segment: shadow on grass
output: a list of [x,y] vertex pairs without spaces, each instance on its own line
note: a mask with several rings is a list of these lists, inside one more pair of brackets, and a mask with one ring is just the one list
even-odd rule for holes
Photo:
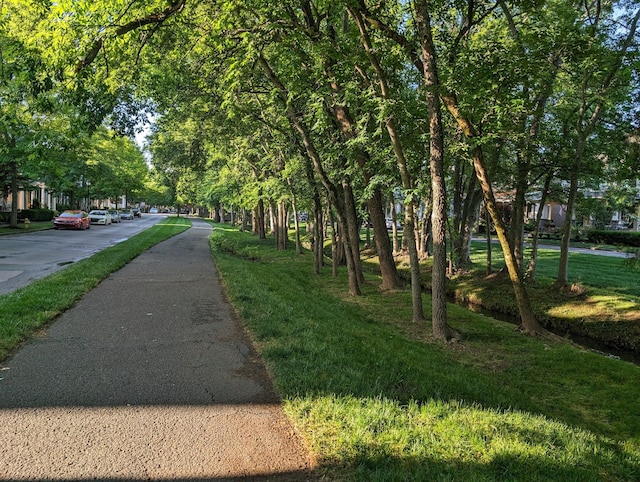
[[[340,473],[349,475],[341,480],[617,480],[636,480],[640,475],[638,444],[640,414],[637,405],[637,367],[562,345],[553,345],[513,333],[513,327],[451,306],[450,318],[466,339],[460,344],[446,345],[430,342],[428,321],[423,329],[399,320],[411,320],[407,292],[377,295],[374,287],[361,299],[335,294],[347,291],[344,275],[332,279],[329,269],[313,276],[309,257],[285,253],[270,254],[272,243],[230,232],[225,244],[235,246],[232,251],[215,251],[222,243],[213,243],[216,262],[235,308],[248,325],[260,351],[274,375],[276,386],[301,429],[316,441],[323,469],[337,478]],[[259,263],[234,255],[240,248],[261,254]],[[426,413],[416,417],[406,407],[425,407]],[[469,420],[456,419],[463,413]],[[623,448],[628,441],[633,448]]]

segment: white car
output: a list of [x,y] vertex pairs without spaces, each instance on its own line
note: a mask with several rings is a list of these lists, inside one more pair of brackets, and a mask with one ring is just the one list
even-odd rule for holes
[[154,207],[152,208],[150,208],[149,213],[152,214],[156,214],[158,213],[158,209]]
[[99,224],[108,225],[112,223],[111,215],[110,215],[109,211],[105,210],[92,210],[89,212],[90,224]]

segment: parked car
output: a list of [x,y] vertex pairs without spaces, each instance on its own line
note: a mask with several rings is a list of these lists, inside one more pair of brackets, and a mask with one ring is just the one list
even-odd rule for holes
[[90,219],[88,215],[85,211],[77,210],[68,210],[63,212],[53,220],[54,229],[77,229],[82,230],[90,228]]
[[[385,219],[386,225],[387,230],[392,230],[393,228],[393,219],[389,217]],[[396,220],[396,227],[399,231],[400,230],[402,229],[402,225],[400,221],[398,220]]]
[[134,215],[132,210],[128,209],[123,209],[125,210],[120,210],[120,214],[119,212],[120,218],[122,220],[132,220],[134,219]]
[[157,214],[158,212],[158,208],[153,207],[149,209],[149,213],[152,214]]
[[121,219],[120,214],[118,211],[119,210],[109,210],[110,216],[111,214],[111,219],[112,223],[119,223]]
[[134,217],[141,217],[141,212],[139,208],[132,208],[131,210],[133,213]]
[[89,212],[89,216],[91,224],[100,224],[107,225],[111,224],[111,216],[108,210],[93,210]]

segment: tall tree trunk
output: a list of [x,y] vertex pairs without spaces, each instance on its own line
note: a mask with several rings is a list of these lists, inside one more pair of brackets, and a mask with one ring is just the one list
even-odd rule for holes
[[433,210],[431,196],[425,203],[425,207],[422,220],[420,224],[421,227],[419,241],[419,255],[420,259],[427,259],[432,253],[429,246],[432,246],[432,236],[431,238],[432,230],[431,217]]
[[536,266],[537,262],[538,246],[540,225],[550,186],[553,176],[553,172],[551,169],[546,176],[541,196],[539,208],[535,218],[535,223],[532,235],[531,255],[527,269],[526,276],[532,284],[536,285]]
[[[319,178],[326,190],[331,202],[335,206],[342,237],[346,246],[350,245],[348,225],[345,214],[344,200],[339,195],[336,186],[331,182],[326,174],[319,155],[313,143],[309,130],[302,120],[296,108],[289,100],[288,91],[271,68],[266,59],[260,56],[259,61],[267,78],[277,90],[281,100],[286,108],[286,115],[295,132],[297,132]],[[355,267],[351,249],[345,249],[349,282],[349,292],[353,295],[362,295]]]
[[351,249],[355,274],[358,280],[359,285],[364,285],[365,281],[360,254],[360,224],[358,220],[354,194],[349,180],[345,180],[342,184],[344,194],[346,219],[348,227],[350,243],[346,248]]
[[416,16],[416,23],[419,35],[424,65],[423,75],[425,87],[425,98],[429,115],[430,127],[430,160],[432,204],[433,267],[432,272],[432,316],[433,334],[436,339],[448,340],[454,338],[460,338],[460,334],[448,325],[447,318],[446,285],[446,242],[447,208],[444,169],[444,141],[439,94],[440,87],[438,78],[436,53],[431,31],[430,19],[426,2],[419,0],[415,2]]
[[[415,236],[414,213],[414,202],[409,193],[413,186],[403,149],[393,116],[389,115],[385,118],[385,126],[390,137],[397,165],[399,169],[403,187],[407,195],[405,199],[405,218],[403,238],[406,240],[409,253],[411,277],[413,320],[417,322],[424,320],[424,314],[422,302],[422,286],[421,282],[419,260]],[[386,100],[391,100],[391,95],[386,75],[380,64],[370,41],[366,26],[360,12],[350,8],[349,12],[357,23],[360,32],[361,42],[378,79],[381,97]]]
[[10,165],[11,181],[11,205],[10,224],[9,224],[11,228],[17,228],[18,222],[18,198],[19,194],[18,177],[18,167],[16,161],[11,161]]
[[476,221],[482,201],[482,192],[478,185],[476,174],[472,167],[470,173],[466,172],[466,162],[456,162],[453,170],[454,176],[454,192],[452,196],[453,213],[452,226],[450,240],[453,266],[454,270],[466,269],[471,263],[470,256],[470,246],[473,227]]
[[[396,209],[396,201],[395,196],[393,191],[391,191],[389,197],[389,202],[391,225],[391,229],[393,244],[393,253],[400,253],[401,249],[399,242],[398,223],[398,219]],[[386,226],[386,217],[385,220],[385,229],[387,229]]]
[[287,250],[287,245],[288,238],[287,213],[286,206],[283,200],[277,203],[277,215],[276,234],[276,238],[277,250]]
[[510,235],[512,240],[512,244],[514,248],[514,254],[519,271],[523,272],[524,254],[524,221],[526,206],[526,192],[528,188],[528,179],[530,172],[529,163],[522,159],[518,159],[518,163],[516,179],[516,193],[513,206],[510,229]]
[[291,186],[291,182],[289,180],[289,186],[291,190],[292,200],[292,205],[294,224],[295,244],[296,254],[302,254],[302,247],[300,231],[300,225],[299,214],[297,208],[296,196]]
[[540,326],[535,318],[524,284],[522,273],[517,264],[512,246],[510,245],[507,232],[499,213],[493,190],[484,161],[482,157],[482,150],[480,146],[476,146],[474,149],[473,161],[476,172],[485,197],[485,202],[486,208],[490,214],[496,229],[496,233],[503,251],[506,266],[514,291],[521,320],[523,332],[533,335],[545,332],[545,330]]
[[247,209],[243,206],[241,213],[242,220],[241,225],[241,230],[242,232],[247,231],[248,227],[248,213]]
[[318,193],[314,197],[314,220],[315,220],[313,229],[314,249],[314,272],[319,275],[321,267],[324,265],[324,226],[325,222],[323,214],[322,202]]
[[264,201],[261,197],[258,201],[257,211],[254,222],[255,224],[254,229],[257,229],[258,239],[266,239],[265,220],[265,210]]
[[384,213],[384,202],[382,192],[378,186],[374,190],[371,198],[367,200],[367,204],[371,222],[373,226],[374,234],[374,241],[379,260],[382,280],[381,290],[392,290],[400,288],[402,284],[395,262],[390,238],[386,225]]

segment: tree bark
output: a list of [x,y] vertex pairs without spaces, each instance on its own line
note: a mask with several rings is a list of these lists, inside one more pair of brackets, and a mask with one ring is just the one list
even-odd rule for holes
[[[405,202],[405,212],[404,239],[406,239],[410,262],[413,315],[413,321],[422,321],[424,317],[422,301],[422,287],[420,273],[419,261],[415,236],[414,213],[414,201],[409,194],[413,185],[396,125],[393,115],[388,115],[385,120],[385,125],[391,141],[397,165],[399,169],[403,187],[406,193]],[[390,91],[386,76],[372,47],[364,21],[360,13],[356,10],[349,8],[349,12],[356,22],[359,28],[361,41],[370,63],[377,75],[381,98],[385,100],[391,100]]]
[[17,228],[18,222],[18,198],[19,194],[18,177],[18,167],[16,161],[11,161],[10,165],[11,179],[11,205],[10,224],[9,224],[11,228]]
[[259,57],[259,62],[262,67],[266,77],[276,89],[286,109],[286,115],[293,129],[300,137],[301,141],[318,177],[328,193],[331,203],[335,206],[340,232],[343,242],[347,248],[345,252],[349,282],[349,292],[353,295],[362,295],[351,250],[348,246],[350,245],[348,224],[346,219],[344,201],[339,195],[336,187],[330,180],[326,174],[319,154],[315,148],[309,130],[302,120],[297,110],[289,100],[288,91],[279,79],[264,57]]
[[490,180],[482,156],[482,148],[478,146],[474,148],[473,162],[476,173],[485,197],[485,202],[486,208],[490,214],[496,229],[496,233],[502,248],[506,266],[514,291],[519,311],[523,331],[528,334],[534,335],[546,332],[538,323],[534,315],[524,284],[522,273],[517,264],[512,246],[509,241],[505,226],[500,216]]
[[432,37],[430,19],[426,2],[420,0],[415,2],[417,30],[419,34],[423,60],[424,64],[423,77],[426,89],[425,96],[430,125],[430,160],[432,203],[432,214],[431,219],[433,243],[432,294],[432,314],[433,336],[437,339],[448,340],[454,338],[460,338],[460,334],[449,326],[447,319],[446,284],[446,242],[447,208],[444,169],[444,137],[442,123],[440,102],[438,91],[440,87],[438,78],[436,53]]
[[551,182],[553,178],[553,171],[549,171],[545,179],[544,186],[541,194],[540,205],[535,218],[535,224],[532,235],[531,257],[527,269],[526,276],[530,282],[535,285],[536,283],[536,271],[538,247],[540,224],[542,219],[542,215],[548,194]]

